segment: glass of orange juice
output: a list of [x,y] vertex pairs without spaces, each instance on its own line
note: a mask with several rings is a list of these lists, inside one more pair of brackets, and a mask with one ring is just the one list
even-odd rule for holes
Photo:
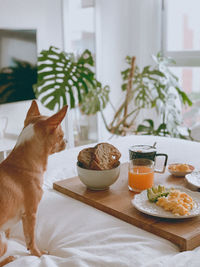
[[148,159],[138,158],[139,159],[134,159],[130,160],[129,164],[128,177],[128,187],[130,191],[139,192],[140,192],[147,189],[152,187],[154,182],[154,161]]

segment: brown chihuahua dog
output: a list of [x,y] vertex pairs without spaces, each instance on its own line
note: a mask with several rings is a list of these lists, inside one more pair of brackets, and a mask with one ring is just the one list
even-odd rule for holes
[[[38,248],[35,242],[35,235],[36,215],[39,203],[42,197],[43,192],[42,188],[43,180],[43,176],[47,166],[47,161],[50,154],[64,150],[66,146],[63,132],[60,125],[66,114],[67,110],[67,106],[63,107],[59,112],[52,116],[48,117],[40,115],[40,113],[36,101],[32,101],[31,107],[29,109],[24,122],[24,127],[20,135],[14,148],[7,158],[0,164],[0,257],[6,253],[7,245],[5,234],[8,238],[10,227],[21,219],[22,219],[24,233],[27,249],[30,250],[31,254],[40,257],[43,253]],[[13,255],[3,260],[0,264],[2,266],[14,260]]]

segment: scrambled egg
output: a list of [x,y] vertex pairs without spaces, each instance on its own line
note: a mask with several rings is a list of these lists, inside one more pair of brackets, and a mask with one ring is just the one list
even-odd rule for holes
[[168,195],[167,197],[160,197],[156,203],[156,205],[157,205],[163,208],[167,211],[171,211],[173,214],[177,215],[181,215],[181,216],[185,215],[189,215],[190,210],[192,210],[194,203],[193,199],[187,194],[178,190],[172,190]]
[[171,170],[177,172],[187,172],[191,171],[191,170],[188,164],[174,164],[176,165],[172,165],[168,168]]

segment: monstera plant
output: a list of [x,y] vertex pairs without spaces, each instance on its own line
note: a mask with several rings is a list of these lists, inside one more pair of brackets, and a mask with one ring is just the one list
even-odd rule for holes
[[94,61],[91,53],[89,50],[85,50],[79,57],[75,57],[73,53],[66,53],[52,46],[47,50],[43,50],[38,57],[38,82],[34,86],[35,96],[50,110],[59,109],[64,105],[69,104],[71,109],[79,105],[81,112],[87,115],[96,113],[105,108],[109,98],[109,87],[107,86],[103,87],[101,83],[96,79],[94,71]]
[[[124,93],[124,98],[118,108],[114,107],[109,98],[109,86],[104,86],[96,79],[94,71],[94,61],[90,50],[85,50],[79,57],[75,57],[73,53],[66,53],[54,47],[51,47],[47,50],[43,50],[38,57],[38,82],[34,86],[34,90],[37,98],[48,108],[52,110],[59,109],[67,103],[72,109],[78,105],[82,113],[87,115],[96,113],[100,111],[107,130],[111,133],[117,135],[138,134],[136,133],[155,135],[168,136],[184,138],[180,130],[182,123],[182,119],[181,108],[178,108],[178,104],[191,106],[192,102],[187,95],[181,88],[177,77],[171,71],[168,66],[175,63],[171,58],[164,57],[159,53],[155,56],[153,56],[154,64],[150,66],[145,66],[141,71],[135,63],[136,58],[127,56],[126,60],[128,67],[121,72],[123,83],[121,88]],[[114,111],[113,118],[109,124],[104,115],[103,110],[109,101]],[[157,119],[148,117],[148,110],[156,110],[157,115]],[[138,120],[139,115],[143,110],[147,110],[146,116],[143,122]],[[189,133],[189,129],[187,129],[186,137]]]

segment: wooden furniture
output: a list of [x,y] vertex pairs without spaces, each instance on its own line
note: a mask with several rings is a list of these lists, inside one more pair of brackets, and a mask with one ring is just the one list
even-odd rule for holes
[[[121,167],[120,176],[116,182],[108,190],[102,191],[90,191],[80,181],[79,177],[75,177],[59,181],[53,184],[53,188],[58,191],[103,211],[140,228],[164,238],[179,246],[180,247],[180,251],[191,250],[200,245],[200,216],[186,219],[164,219],[146,215],[138,211],[132,206],[131,201],[134,197],[135,193],[128,191],[128,164],[124,163]],[[155,173],[155,184],[164,184],[169,186],[176,185],[181,185],[187,187],[187,183],[184,178],[176,178],[170,175],[166,169],[164,174]]]

